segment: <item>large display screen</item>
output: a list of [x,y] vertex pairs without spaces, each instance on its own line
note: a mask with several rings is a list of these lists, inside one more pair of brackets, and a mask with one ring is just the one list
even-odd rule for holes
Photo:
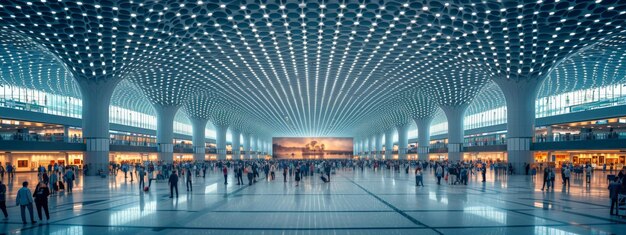
[[353,138],[343,137],[273,137],[273,158],[290,159],[334,159],[351,158],[353,154]]

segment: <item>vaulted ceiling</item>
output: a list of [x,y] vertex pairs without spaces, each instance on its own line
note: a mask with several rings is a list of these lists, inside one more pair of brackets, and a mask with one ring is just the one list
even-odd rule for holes
[[[406,1],[390,0],[368,1],[130,1],[79,1],[43,0],[38,1],[13,1],[0,3],[0,34],[3,83],[38,87],[75,96],[77,91],[70,81],[124,81],[118,85],[130,91],[128,97],[140,94],[151,103],[183,105],[188,114],[213,118],[223,124],[229,117],[237,116],[238,129],[245,122],[268,135],[293,136],[351,136],[366,123],[381,119],[381,107],[406,108],[407,94],[418,94],[438,105],[450,106],[471,103],[481,91],[498,93],[494,81],[501,79],[524,80],[556,80],[539,94],[567,90],[571,87],[594,86],[601,76],[612,83],[624,77],[620,74],[601,72],[621,67],[623,55],[602,48],[621,44],[626,24],[626,1],[479,1],[461,0],[439,1]],[[419,113],[434,113],[431,104],[422,110],[388,111],[394,121]],[[145,107],[135,102],[120,102],[130,106]],[[484,106],[498,106],[491,101],[484,101]],[[611,54],[606,57],[597,57],[599,53]]]

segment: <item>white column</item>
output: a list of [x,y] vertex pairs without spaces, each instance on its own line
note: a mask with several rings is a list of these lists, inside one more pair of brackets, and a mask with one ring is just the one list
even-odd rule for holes
[[393,136],[395,131],[394,128],[389,128],[385,133],[385,158],[388,159],[392,159],[393,155]]
[[370,150],[369,154],[374,158],[376,158],[376,135],[373,135],[369,137],[370,141]]
[[239,130],[232,129],[231,131],[232,147],[232,159],[236,159],[239,160],[241,156],[240,151],[240,138],[241,134]]
[[109,131],[109,110],[110,100],[117,83],[116,81],[107,81],[97,82],[85,79],[79,79],[79,86],[82,96],[82,134],[86,148],[85,154],[83,160],[90,170],[86,173],[93,176],[97,174],[98,170],[106,171],[108,169],[110,136]]
[[441,107],[445,113],[447,118],[448,124],[448,161],[453,162],[457,162],[462,160],[462,155],[464,136],[464,128],[463,124],[465,111],[467,110],[468,104],[461,104],[463,105],[447,106],[443,106]]
[[169,163],[173,162],[173,131],[174,119],[177,112],[180,106],[176,105],[167,105],[153,104],[157,114],[157,136],[158,156],[158,160],[164,162]]
[[376,146],[375,150],[376,158],[380,158],[383,156],[381,155],[383,150],[382,148],[383,144],[383,133],[378,133],[376,134],[375,135],[375,146]]
[[524,174],[524,169],[525,165],[534,162],[533,152],[530,149],[535,130],[534,126],[535,120],[535,104],[536,96],[539,84],[539,79],[528,79],[519,81],[504,79],[497,79],[496,82],[502,90],[505,96],[507,104],[507,161],[512,164],[515,174]]
[[69,126],[65,125],[63,127],[64,131],[63,142],[67,142],[65,143],[69,142],[70,138],[71,139],[69,135]]
[[192,140],[194,155],[193,153],[194,161],[204,161],[206,153],[206,142],[205,133],[206,125],[208,121],[207,119],[197,118],[190,118],[192,126]]
[[249,157],[253,158],[256,158],[257,156],[257,136],[255,134],[251,134],[250,136],[250,140],[251,156]]
[[244,133],[242,134],[243,138],[243,143],[244,151],[245,153],[244,158],[247,159],[251,158],[250,149],[250,138],[251,138],[249,133]]
[[398,155],[399,159],[403,160],[409,158],[407,157],[408,143],[408,132],[410,125],[409,123],[405,123],[397,126],[398,138]]
[[220,125],[215,125],[216,129],[216,141],[217,155],[217,159],[222,160],[226,159],[226,137],[228,129],[228,126]]
[[432,117],[430,117],[426,118],[416,119],[415,121],[418,128],[418,160],[428,160],[429,158],[430,131],[430,127],[432,119]]

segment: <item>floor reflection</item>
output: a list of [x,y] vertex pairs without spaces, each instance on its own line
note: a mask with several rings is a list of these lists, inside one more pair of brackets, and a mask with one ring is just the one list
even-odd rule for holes
[[18,182],[23,180],[36,181],[36,174],[20,174],[13,180],[7,182],[10,219],[5,223],[0,223],[0,233],[45,234],[130,234],[156,230],[161,234],[195,234],[201,231],[210,231],[216,234],[281,234],[297,231],[281,229],[299,229],[297,233],[318,234],[439,234],[458,234],[462,228],[462,233],[483,234],[626,234],[626,220],[608,215],[608,192],[600,171],[596,174],[590,187],[584,186],[582,181],[573,180],[570,189],[561,190],[558,179],[555,191],[541,191],[542,178],[533,179],[525,176],[488,175],[484,184],[476,174],[470,177],[468,185],[449,185],[444,180],[438,186],[432,171],[426,169],[424,176],[425,187],[415,187],[414,175],[383,169],[366,171],[338,170],[329,184],[319,181],[319,175],[304,177],[297,188],[293,178],[284,183],[281,174],[273,181],[262,180],[251,186],[234,184],[234,178],[229,178],[230,184],[224,186],[221,172],[209,170],[206,178],[193,177],[193,187],[196,191],[186,191],[184,181],[179,182],[179,198],[169,199],[169,187],[166,181],[153,182],[149,192],[143,192],[135,181],[120,174],[103,179],[98,177],[79,177],[78,188],[73,194],[61,193],[50,197],[51,220],[49,225],[40,226],[22,225],[19,216],[19,208],[11,205],[15,198]]

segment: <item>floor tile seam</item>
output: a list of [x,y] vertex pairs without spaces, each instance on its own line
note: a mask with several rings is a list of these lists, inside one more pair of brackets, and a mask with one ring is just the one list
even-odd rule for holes
[[[250,231],[260,231],[265,230],[276,231],[280,231],[284,230],[289,231],[315,231],[338,230],[406,230],[413,229],[422,230],[426,230],[429,228],[423,227],[402,226],[400,227],[385,227],[381,226],[377,227],[338,227],[316,228],[266,228],[258,227],[254,228],[226,227],[175,227],[171,226],[167,227],[142,226],[138,225],[104,225],[90,224],[80,225],[80,226],[91,227],[114,228],[124,228],[149,229],[153,229],[161,231],[170,229],[177,230],[181,229],[196,230],[220,230],[235,231],[239,230]],[[54,226],[63,227],[61,226],[74,227],[78,225],[74,224],[49,224],[48,226]],[[34,228],[41,227],[39,226],[34,226]]]
[[[191,214],[184,218],[183,219],[182,221],[189,221],[202,217],[202,215],[209,213],[219,207],[223,205],[225,201],[233,195],[237,194],[238,192],[257,184],[253,184],[251,185],[245,185],[233,191],[226,193],[222,198],[221,196],[221,200],[214,202],[211,206],[207,207],[206,208],[195,213]],[[170,224],[178,225],[178,221],[181,219],[177,220],[173,220]],[[264,178],[258,178],[261,180]]]
[[311,210],[301,211],[282,211],[278,210],[272,211],[249,211],[243,210],[233,211],[219,210],[215,210],[211,212],[220,213],[270,213],[268,214],[275,213],[394,213],[397,211],[391,210],[362,210],[364,211],[356,210],[338,210],[316,211]]
[[[138,202],[131,202],[127,203],[115,206],[110,208],[97,210],[95,211],[85,213],[75,216],[68,218],[61,219],[52,221],[48,224],[52,224],[53,225],[57,223],[57,222],[68,221],[66,220],[76,219],[76,218],[85,216],[97,213],[104,211],[107,211],[113,208],[123,206],[129,205]],[[25,231],[36,228],[39,226],[32,226],[28,227],[19,229],[21,231]]]
[[340,175],[343,177],[354,184],[358,187],[372,196],[395,211],[399,214],[417,225],[424,226],[424,227],[432,229],[434,231],[439,234],[444,234],[439,231],[423,223],[411,216],[407,214],[398,208],[394,206],[390,203],[381,198],[369,191],[365,188],[359,184],[351,180],[347,177],[343,175]]
[[[622,224],[622,223],[626,223],[626,219],[625,221],[621,221],[612,219],[608,219],[601,217],[590,215],[579,213],[567,210],[557,210],[560,212],[577,215],[601,220],[614,222]],[[496,198],[491,198],[493,199],[500,200],[505,202],[512,203],[516,204],[530,207],[535,208],[534,206],[526,205],[525,204],[507,200]]]
[[[484,228],[523,228],[536,227],[539,225],[490,225],[468,226],[444,226],[422,227],[401,226],[397,227],[386,227],[382,226],[374,227],[336,227],[314,228],[276,228],[252,227],[248,228],[234,227],[199,227],[169,226],[165,227],[157,226],[123,225],[109,225],[87,224],[82,224],[79,226],[92,227],[119,228],[128,228],[155,229],[161,231],[170,229],[209,230],[241,230],[254,231],[265,230],[280,231],[284,230],[295,231],[299,230],[306,231],[344,230],[401,230],[416,229],[423,230],[442,229],[442,230],[449,229],[461,229]],[[562,224],[540,225],[538,226],[547,227],[566,227],[570,226],[574,227],[587,226],[610,225],[616,225],[616,223],[586,223],[582,224],[577,224],[580,226],[575,226],[568,224]],[[78,226],[75,224],[67,223],[48,224],[44,226],[57,227],[61,227],[65,226],[72,227]],[[37,228],[42,226],[32,226],[21,230],[23,231],[27,229]],[[9,224],[22,224],[20,223],[6,223]]]
[[[110,203],[113,201],[118,201],[122,199],[116,199],[110,198],[108,199],[104,199],[100,202],[99,202],[92,204],[87,205],[90,206],[97,206],[105,204]],[[56,207],[59,207],[68,206],[72,207],[77,204],[83,203],[85,201],[80,201],[82,202],[66,203],[65,203],[61,205],[56,205]],[[132,196],[126,195],[121,198],[127,198]]]
[[[542,199],[536,198],[538,199],[528,198],[517,198],[523,200],[538,201],[542,201],[551,203],[555,205],[559,205],[565,207],[565,205],[561,204],[562,203],[556,200],[548,199],[544,198]],[[576,203],[585,205],[590,206],[595,206],[595,208],[576,208],[579,209],[605,209],[610,208],[609,206],[599,205],[601,204],[590,203],[574,202]],[[564,199],[559,199],[562,200],[566,200]]]
[[[435,226],[432,228],[441,229],[462,229],[483,228],[527,228],[540,226],[545,227],[565,227],[569,226],[576,227],[581,227],[579,226],[574,226],[567,224],[556,224],[552,225],[491,225],[469,226]],[[583,224],[579,224],[577,225],[586,226],[609,225],[616,225],[616,223],[585,223]],[[580,228],[584,228],[586,227],[582,227]]]
[[566,222],[554,219],[548,218],[543,216],[539,216],[529,213],[513,210],[508,210],[511,212],[524,215],[529,216],[536,218],[540,218],[546,220],[563,224],[568,224],[573,226],[577,226],[578,224],[579,223],[567,222]]

